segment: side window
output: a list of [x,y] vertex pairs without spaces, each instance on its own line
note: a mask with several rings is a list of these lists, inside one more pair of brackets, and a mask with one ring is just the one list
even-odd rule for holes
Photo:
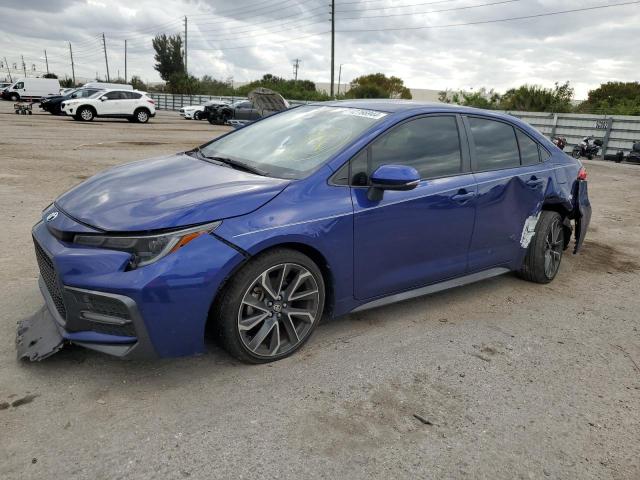
[[140,93],[134,92],[127,92],[126,94],[129,99],[137,99],[141,98],[142,95]]
[[525,134],[519,130],[516,129],[519,148],[520,148],[521,164],[524,165],[533,165],[539,163],[540,161],[539,153],[538,148],[538,144]]
[[519,151],[513,126],[497,121],[475,117],[468,117],[472,136],[475,144],[476,169],[479,171],[500,169],[516,167],[520,165]]
[[24,88],[24,84],[23,82],[20,82],[16,83],[14,88],[17,89],[22,89]]
[[551,156],[551,155],[544,147],[540,146],[539,145],[540,158],[542,162],[547,161]]
[[114,91],[110,92],[109,92],[104,95],[108,100],[117,100],[121,98],[120,96],[120,92]]
[[461,170],[461,154],[459,134],[455,116],[429,116],[410,121],[396,127],[373,142],[370,147],[371,151],[370,165],[367,171],[369,175],[380,166],[386,164],[399,164],[414,167],[423,179],[458,174]]
[[350,163],[351,167],[350,171],[351,181],[351,185],[356,186],[367,186],[370,172],[368,165],[368,154],[369,148],[365,148],[354,157],[352,159]]

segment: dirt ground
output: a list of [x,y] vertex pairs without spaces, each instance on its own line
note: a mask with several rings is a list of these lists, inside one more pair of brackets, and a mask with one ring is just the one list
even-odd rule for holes
[[0,479],[138,479],[333,478],[640,479],[640,167],[596,161],[587,162],[593,211],[592,225],[582,254],[565,256],[558,278],[548,286],[527,283],[511,275],[324,323],[300,352],[289,359],[263,366],[241,365],[215,346],[201,357],[147,362],[125,362],[79,348],[65,350],[41,363],[17,363],[14,353],[15,322],[37,311],[42,304],[30,231],[44,207],[63,191],[110,165],[188,149],[226,130],[206,123],[182,120],[174,113],[161,113],[146,126],[119,121],[78,122],[45,114],[14,116],[9,102],[0,102],[0,230],[0,282],[5,286],[0,305]]

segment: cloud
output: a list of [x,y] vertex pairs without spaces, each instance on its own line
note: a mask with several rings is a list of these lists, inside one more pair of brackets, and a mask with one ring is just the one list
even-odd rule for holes
[[[438,28],[443,25],[486,21],[603,4],[601,0],[522,0],[475,8],[460,8],[496,2],[489,0],[454,0],[450,2],[431,2],[377,0],[358,3],[342,3],[336,7],[336,76],[339,63],[343,65],[343,82],[366,73],[379,72],[400,76],[410,87],[435,89],[488,87],[502,91],[527,82],[548,86],[569,80],[576,89],[576,96],[584,99],[588,90],[610,80],[628,81],[637,80],[636,52],[629,46],[638,34],[640,8],[636,5],[507,22]],[[189,16],[189,73],[246,82],[268,73],[292,77],[291,61],[296,57],[302,60],[299,76],[326,83],[330,74],[329,2],[308,1],[259,0],[250,3],[233,0],[187,0],[165,1],[160,9],[156,1],[42,0],[29,1],[5,0],[1,7],[0,45],[10,64],[25,56],[25,63],[42,66],[43,49],[47,49],[51,69],[60,74],[71,74],[67,41],[72,43],[78,73],[84,76],[104,75],[105,65],[100,33],[105,32],[111,74],[124,70],[124,39],[128,40],[128,71],[150,81],[160,79],[153,69],[152,37],[156,32],[177,33],[183,29],[182,17]],[[29,10],[29,29],[24,29],[24,10]],[[423,5],[399,7],[418,3]]]

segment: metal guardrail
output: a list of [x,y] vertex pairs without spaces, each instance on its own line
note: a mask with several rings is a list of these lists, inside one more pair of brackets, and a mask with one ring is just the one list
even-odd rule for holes
[[530,124],[548,137],[561,136],[567,139],[567,150],[571,150],[573,146],[579,144],[585,136],[592,135],[603,140],[602,155],[614,155],[619,151],[627,153],[632,150],[633,141],[640,141],[640,116],[582,114],[532,112],[510,112],[505,112]]

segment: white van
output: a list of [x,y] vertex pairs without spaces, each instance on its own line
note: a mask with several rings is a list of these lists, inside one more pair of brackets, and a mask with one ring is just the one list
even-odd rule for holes
[[43,97],[49,95],[59,95],[60,89],[60,85],[58,79],[38,78],[20,78],[2,92],[2,98],[13,101],[24,100],[38,100]]
[[113,83],[99,82],[90,82],[83,85],[82,88],[94,88],[106,90],[114,89],[121,90],[134,90],[132,85],[124,84]]

